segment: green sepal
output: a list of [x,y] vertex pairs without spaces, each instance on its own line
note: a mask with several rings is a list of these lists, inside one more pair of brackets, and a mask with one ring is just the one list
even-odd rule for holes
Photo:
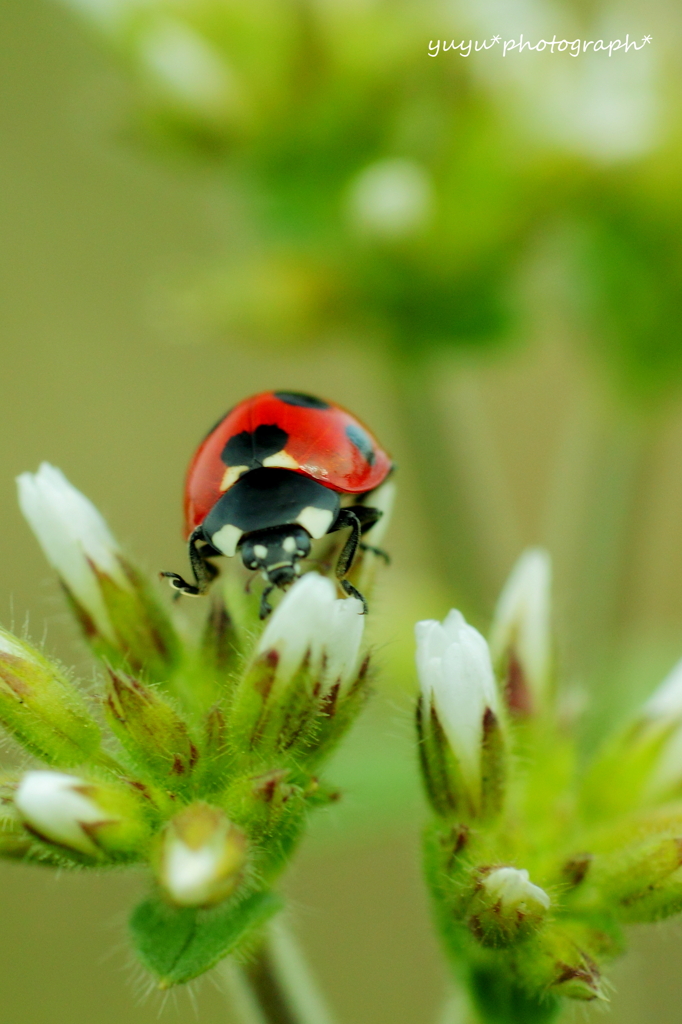
[[214,598],[202,634],[200,651],[203,664],[210,673],[218,675],[222,681],[238,668],[241,656],[241,644],[235,624],[223,600]]
[[372,673],[369,655],[364,658],[357,675],[351,685],[342,692],[338,683],[319,702],[311,737],[304,736],[299,747],[299,756],[304,757],[308,766],[313,767],[326,760],[356,720],[369,698]]
[[77,689],[58,667],[29,645],[7,633],[17,654],[4,650],[0,654],[0,725],[18,741],[27,751],[46,763],[64,768],[82,764],[99,750],[101,739],[100,730]]
[[505,742],[500,720],[490,708],[486,708],[483,720],[483,738],[481,750],[481,805],[480,814],[482,818],[489,819],[498,815],[502,808],[505,796],[507,767],[507,759]]
[[118,556],[120,567],[129,584],[123,587],[91,562],[91,568],[96,576],[113,631],[114,639],[102,634],[86,608],[80,603],[63,580],[62,585],[71,609],[95,655],[116,666],[144,675],[148,680],[165,683],[178,663],[180,655],[180,644],[173,625],[143,576],[126,560]]
[[428,797],[436,813],[446,818],[463,817],[471,817],[472,810],[459,766],[453,755],[434,707],[420,698],[417,703],[417,720],[418,748],[423,779]]
[[229,900],[212,909],[174,908],[157,897],[151,897],[137,906],[130,919],[130,931],[134,947],[142,965],[156,977],[160,988],[186,983],[210,969],[226,956],[235,951],[272,917],[283,905],[282,898],[270,891],[254,892],[240,900]]

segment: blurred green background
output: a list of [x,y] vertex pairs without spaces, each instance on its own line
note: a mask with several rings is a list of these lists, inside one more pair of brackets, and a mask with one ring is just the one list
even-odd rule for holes
[[[0,620],[21,628],[87,675],[91,670],[42,558],[15,506],[13,476],[47,458],[98,504],[123,543],[150,572],[184,567],[179,501],[185,465],[202,433],[238,398],[272,386],[317,392],[345,404],[369,423],[400,465],[400,500],[388,545],[395,557],[373,600],[373,636],[382,670],[376,699],[331,773],[347,792],[342,806],[316,822],[288,881],[294,924],[343,1022],[413,1024],[435,1020],[446,983],[419,876],[418,839],[422,810],[411,739],[412,623],[458,605],[485,628],[498,589],[525,544],[544,543],[555,559],[558,637],[569,700],[587,700],[585,744],[645,695],[682,652],[682,240],[679,12],[673,4],[448,4],[338,2],[285,4],[73,2],[87,11],[133,11],[122,29],[112,14],[100,36],[65,7],[39,0],[0,0],[0,368],[0,491],[2,506]],[[124,946],[125,913],[142,881],[119,873],[92,879],[0,864],[0,1024],[56,1024],[231,1019],[225,997],[208,978],[192,998],[146,996]],[[613,1024],[679,1020],[681,943],[674,925],[633,934],[633,953],[614,971]],[[426,55],[429,39],[519,35],[534,39],[557,32],[587,38],[654,35],[643,52],[574,60],[570,55]],[[202,89],[175,72],[197,60],[206,73]],[[171,19],[145,20],[156,5]]]

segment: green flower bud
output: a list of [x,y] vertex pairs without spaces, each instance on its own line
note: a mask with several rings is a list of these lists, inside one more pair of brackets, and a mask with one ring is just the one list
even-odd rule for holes
[[517,562],[499,598],[490,632],[490,649],[496,673],[501,681],[507,705],[511,712],[521,717],[534,713],[545,704],[552,671],[551,604],[550,590],[551,580],[551,564],[548,554],[544,550],[536,548],[527,550]]
[[127,861],[141,859],[149,842],[150,828],[143,799],[134,789],[120,784],[91,781],[56,771],[28,771],[18,783],[14,800],[16,808],[27,828],[45,843],[54,844],[90,861],[121,860]]
[[104,519],[92,503],[69,483],[60,470],[44,462],[36,474],[24,473],[17,479],[21,509],[51,565],[56,569],[73,611],[95,653],[115,663],[124,663],[135,671],[143,670],[153,678],[165,679],[177,659],[178,642],[169,620],[149,591],[145,582],[124,558]]
[[0,724],[31,753],[47,763],[71,766],[84,762],[100,747],[100,732],[77,690],[53,664],[26,643],[19,640],[7,631],[0,629]]
[[499,715],[499,703],[488,648],[484,638],[453,609],[442,624],[432,621],[417,622],[417,664],[421,687],[421,696],[418,716],[421,762],[428,794],[438,814],[466,817],[485,816],[499,812],[503,800],[506,765],[505,745]]
[[130,755],[159,778],[166,781],[173,779],[179,781],[188,777],[195,767],[198,757],[198,751],[191,739],[186,725],[175,710],[156,690],[123,673],[110,669],[107,685],[105,709],[110,726]]
[[526,938],[540,927],[546,917],[551,902],[548,894],[530,881],[528,871],[508,866],[483,869],[479,872],[474,894],[470,906],[468,925],[473,934],[483,945],[498,946],[507,945]]
[[158,878],[168,899],[178,906],[203,907],[217,904],[233,893],[241,880],[247,856],[247,842],[244,833],[228,820],[221,810],[204,803],[194,803],[171,820],[162,838],[158,861]]
[[568,922],[545,927],[527,942],[514,949],[512,960],[517,978],[527,990],[540,996],[551,994],[582,1001],[603,1000],[605,996],[601,975],[596,956],[613,954],[614,948],[605,935],[579,923]]
[[623,922],[645,922],[667,917],[682,910],[682,820],[678,820],[678,835],[652,836],[642,841],[632,843],[611,853],[598,854],[593,857],[587,877],[577,897],[579,906],[592,904],[610,909]]

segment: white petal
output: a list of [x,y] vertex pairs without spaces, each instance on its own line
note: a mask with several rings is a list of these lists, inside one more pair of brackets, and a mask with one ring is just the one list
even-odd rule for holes
[[418,673],[423,695],[426,701],[430,702],[433,688],[432,669],[432,663],[434,659],[439,663],[445,651],[447,644],[442,625],[434,620],[423,620],[415,624],[416,648],[416,657]]
[[257,645],[256,655],[275,649],[279,655],[277,678],[286,683],[299,669],[310,651],[310,668],[313,673],[320,673],[323,659],[326,663],[323,682],[331,685],[339,678],[343,683],[349,680],[356,666],[364,628],[364,616],[358,614],[362,604],[353,598],[337,599],[335,587],[331,580],[312,571],[301,577],[287,592],[273,613]]
[[441,723],[463,772],[476,796],[480,783],[481,748],[483,736],[483,717],[487,706],[481,679],[480,667],[476,659],[471,657],[471,649],[466,642],[452,644],[443,656],[441,685],[434,690],[436,709]]
[[271,616],[258,643],[257,655],[275,649],[279,654],[278,677],[288,679],[299,669],[309,649],[311,652],[311,661],[318,664],[321,657],[319,645],[320,619],[324,609],[330,609],[335,597],[335,590],[332,582],[316,573],[310,572],[301,577],[286,593]]
[[103,820],[106,816],[96,804],[73,788],[86,784],[80,778],[58,772],[37,770],[28,772],[21,779],[15,798],[15,804],[26,821],[39,834],[58,843],[88,854],[96,852],[95,846],[81,827],[80,823],[92,824]]
[[92,617],[101,633],[111,639],[113,634],[96,575],[89,563],[93,563],[100,572],[110,577],[121,587],[129,589],[130,585],[118,560],[119,548],[104,519],[94,505],[69,482],[60,470],[44,462],[36,474],[24,473],[17,478],[20,508],[32,529],[47,559],[76,598]]
[[335,599],[328,613],[329,617],[328,622],[323,624],[323,644],[326,660],[323,683],[329,688],[339,679],[342,685],[350,681],[356,671],[364,629],[365,618],[361,601],[350,597],[345,599]]
[[551,660],[551,561],[547,552],[538,547],[525,551],[515,565],[503,589],[497,604],[490,635],[490,648],[495,662],[504,655],[505,651],[512,645],[532,689],[537,696],[543,693],[549,679]]
[[192,849],[178,839],[170,843],[165,855],[164,874],[164,883],[176,903],[187,906],[197,906],[210,902],[219,868],[220,852],[210,843],[198,849]]

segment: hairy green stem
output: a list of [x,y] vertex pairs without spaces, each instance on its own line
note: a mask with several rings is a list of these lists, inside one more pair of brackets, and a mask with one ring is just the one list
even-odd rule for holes
[[561,1007],[557,999],[550,996],[544,999],[535,998],[496,971],[488,968],[479,967],[470,973],[472,1000],[481,1024],[550,1024],[557,1016]]
[[228,964],[224,970],[235,1008],[244,1024],[335,1024],[330,1013],[298,945],[285,925],[278,921],[271,925],[266,939],[249,962],[242,965]]

